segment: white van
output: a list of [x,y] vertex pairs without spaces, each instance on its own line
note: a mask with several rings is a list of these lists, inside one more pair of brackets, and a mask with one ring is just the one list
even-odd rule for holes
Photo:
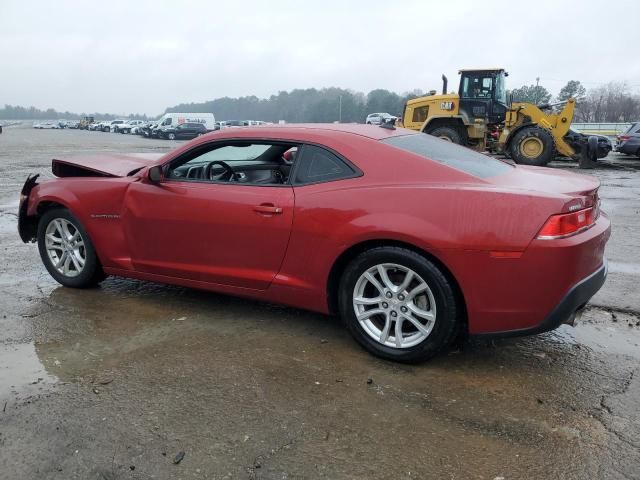
[[207,130],[211,131],[215,130],[215,116],[211,113],[165,113],[158,121],[159,128],[179,125],[185,123],[199,123],[204,124]]

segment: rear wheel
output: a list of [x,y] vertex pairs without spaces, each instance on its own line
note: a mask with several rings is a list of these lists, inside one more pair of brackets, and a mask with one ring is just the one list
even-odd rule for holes
[[369,352],[382,358],[403,362],[419,362],[429,359],[451,344],[460,324],[460,310],[452,286],[441,270],[432,262],[415,252],[399,247],[378,247],[361,254],[348,265],[341,279],[339,295],[339,305],[342,318],[352,336]]
[[536,126],[526,127],[516,133],[513,138],[510,144],[510,156],[516,163],[520,164],[538,166],[545,166],[553,159],[555,151],[554,141],[551,133],[544,129]]
[[56,208],[45,212],[40,218],[37,235],[39,252],[45,266],[54,279],[64,286],[78,288],[85,288],[94,286],[105,278],[93,245],[86,231],[77,218],[66,209]]
[[447,141],[461,145],[465,144],[465,136],[462,132],[460,128],[452,126],[440,126],[424,132],[431,135]]

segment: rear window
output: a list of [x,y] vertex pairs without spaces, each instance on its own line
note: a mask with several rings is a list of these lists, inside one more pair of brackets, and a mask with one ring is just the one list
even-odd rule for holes
[[639,133],[640,131],[640,123],[633,123],[625,133],[629,134],[634,133]]
[[508,163],[476,152],[468,148],[457,145],[426,134],[415,134],[402,136],[393,136],[382,140],[382,142],[443,164],[480,178],[486,178],[502,174],[514,167]]

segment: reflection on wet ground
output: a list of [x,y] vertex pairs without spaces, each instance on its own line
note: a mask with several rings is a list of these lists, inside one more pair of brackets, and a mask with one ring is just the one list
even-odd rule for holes
[[[609,250],[611,278],[577,325],[539,336],[519,339],[465,342],[430,363],[415,366],[394,364],[376,359],[359,349],[336,319],[302,311],[193,290],[114,278],[91,290],[75,290],[58,287],[43,270],[34,245],[21,245],[15,233],[15,216],[0,207],[0,241],[6,253],[1,263],[0,374],[0,465],[7,478],[102,479],[131,478],[537,478],[637,478],[640,470],[639,366],[640,322],[637,305],[637,266],[638,198],[624,192],[640,188],[639,175],[609,169],[591,172],[603,177],[603,203],[613,219],[614,233]],[[142,151],[148,146],[143,141],[95,133],[102,143],[121,141],[128,149]],[[0,185],[1,204],[13,205],[12,192]],[[79,143],[93,141],[91,132],[72,132]],[[180,465],[172,463],[178,451],[186,454]]]

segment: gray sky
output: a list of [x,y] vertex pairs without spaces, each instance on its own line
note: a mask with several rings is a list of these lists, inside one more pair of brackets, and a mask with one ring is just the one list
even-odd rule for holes
[[256,95],[260,97],[295,88],[336,86],[365,92],[378,87],[400,92],[440,87],[440,74],[447,73],[451,84],[457,84],[457,68],[503,66],[510,72],[509,86],[535,83],[535,77],[555,94],[569,79],[579,79],[589,88],[612,80],[626,82],[636,92],[640,91],[640,63],[637,51],[640,44],[640,1],[550,1],[424,1],[381,0],[304,2],[300,1],[201,1],[173,0],[46,1],[0,0],[0,103],[70,111],[157,114],[176,103],[204,101],[223,96]]

